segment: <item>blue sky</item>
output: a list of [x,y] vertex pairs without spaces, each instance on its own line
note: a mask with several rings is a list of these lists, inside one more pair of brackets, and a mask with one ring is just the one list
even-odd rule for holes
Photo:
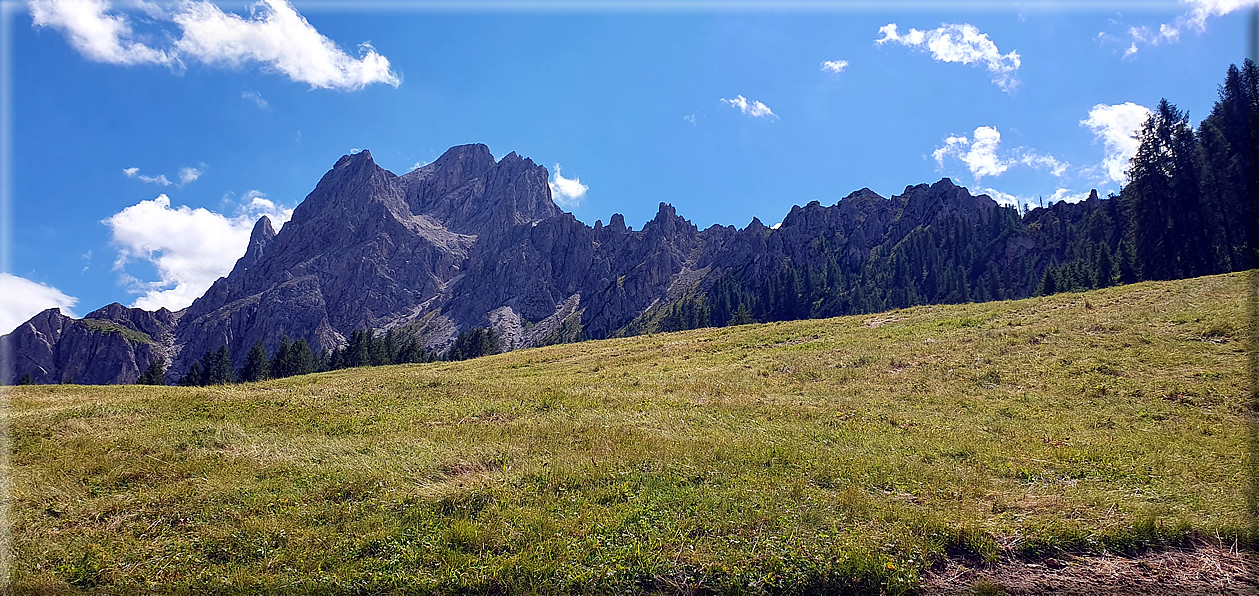
[[1253,0],[1200,0],[1175,2],[1043,3],[1030,10],[1011,3],[925,4],[814,3],[783,10],[700,2],[677,11],[658,4],[470,4],[387,3],[366,11],[353,4],[111,0],[39,0],[5,5],[8,209],[4,273],[0,275],[0,334],[49,305],[80,315],[113,301],[150,308],[186,306],[241,255],[250,225],[261,213],[281,222],[341,155],[366,147],[380,165],[399,174],[433,160],[452,144],[485,143],[498,158],[513,151],[549,167],[558,203],[589,225],[619,212],[637,229],[666,201],[699,226],[745,225],[755,216],[772,226],[795,204],[832,203],[865,186],[885,196],[944,177],[1004,201],[1077,200],[1093,189],[1117,192],[1143,111],[1165,96],[1198,120],[1208,113],[1227,66],[1245,58]]

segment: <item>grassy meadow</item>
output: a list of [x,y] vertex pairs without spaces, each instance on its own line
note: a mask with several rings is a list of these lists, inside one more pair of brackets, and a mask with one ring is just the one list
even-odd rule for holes
[[1070,552],[1117,553],[1202,539],[1257,544],[1246,501],[1252,473],[1246,334],[1248,273],[1005,302],[918,307],[873,315],[700,330],[530,349],[462,362],[354,369],[261,383],[206,388],[45,386],[8,389],[13,592],[59,591],[247,593],[542,592],[798,592],[913,593],[926,570],[950,557],[984,561]]

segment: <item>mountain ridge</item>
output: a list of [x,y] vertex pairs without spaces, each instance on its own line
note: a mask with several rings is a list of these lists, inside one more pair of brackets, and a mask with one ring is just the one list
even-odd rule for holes
[[[285,338],[306,340],[318,352],[342,347],[355,329],[405,329],[436,351],[450,346],[459,331],[481,326],[499,329],[510,349],[532,345],[567,321],[576,320],[582,337],[597,338],[637,332],[657,326],[663,308],[705,295],[721,282],[739,287],[737,294],[749,296],[768,280],[794,267],[857,271],[925,233],[938,250],[953,250],[933,234],[943,229],[984,236],[990,259],[978,261],[1024,293],[1051,261],[1041,258],[1052,243],[1024,228],[1017,212],[944,179],[934,183],[907,186],[904,192],[887,199],[865,187],[826,207],[817,201],[794,207],[773,230],[754,217],[745,228],[715,225],[701,231],[665,201],[639,231],[628,227],[619,213],[590,227],[556,206],[551,197],[546,168],[513,152],[496,161],[484,144],[453,146],[434,162],[400,176],[376,165],[369,151],[342,156],[295,209],[292,218],[277,232],[265,216],[255,224],[247,247],[230,272],[184,310],[152,319],[112,309],[109,318],[119,327],[161,338],[152,344],[88,339],[93,329],[79,329],[63,347],[57,328],[79,328],[60,312],[44,311],[2,339],[14,347],[14,365],[4,380],[10,383],[28,373],[38,382],[63,382],[77,360],[92,357],[121,372],[112,375],[75,368],[76,383],[130,383],[157,356],[169,362],[168,376],[176,379],[202,354],[226,345],[237,368],[256,341],[273,351]],[[1013,272],[1011,263],[1035,252],[1039,260],[1026,272]],[[1065,210],[1087,212],[1114,208],[1094,196],[1082,206]],[[990,241],[983,229],[1006,226]]]

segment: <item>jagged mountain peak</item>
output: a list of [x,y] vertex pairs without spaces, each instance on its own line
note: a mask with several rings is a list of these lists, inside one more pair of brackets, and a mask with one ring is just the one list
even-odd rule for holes
[[277,235],[269,218],[263,214],[254,225],[245,253],[237,262],[228,277],[233,277],[239,275],[256,264],[266,248]]
[[[444,349],[462,329],[490,325],[501,330],[513,348],[545,341],[576,323],[582,337],[608,337],[646,323],[668,305],[724,279],[750,289],[780,274],[785,264],[821,270],[838,262],[851,277],[906,238],[932,226],[987,222],[995,215],[1007,216],[988,195],[974,195],[949,179],[909,187],[889,200],[864,187],[827,206],[816,200],[792,208],[772,230],[756,217],[744,228],[714,225],[701,232],[668,202],[661,202],[654,217],[636,232],[619,213],[592,228],[559,209],[551,199],[548,169],[512,151],[497,161],[483,143],[453,146],[434,161],[400,177],[376,164],[368,150],[339,157],[278,233],[267,216],[254,223],[247,249],[230,272],[185,310],[148,312],[114,303],[76,321],[51,308],[32,319],[9,338],[29,366],[14,373],[34,371],[38,381],[130,382],[157,356],[170,362],[172,379],[178,378],[198,356],[226,344],[238,367],[255,341],[274,351],[284,337],[306,340],[317,352],[341,346],[356,329],[403,329],[434,349]],[[1036,240],[1024,234],[996,248],[991,261],[1003,266],[1036,249]],[[118,356],[94,361],[104,351]]]

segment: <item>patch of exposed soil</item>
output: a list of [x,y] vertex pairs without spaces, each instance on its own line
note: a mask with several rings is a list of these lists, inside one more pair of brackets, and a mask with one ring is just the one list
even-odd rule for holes
[[1179,596],[1217,595],[1224,596],[1259,595],[1259,553],[1216,545],[1200,545],[1192,548],[1169,548],[1128,556],[1104,555],[1065,556],[1029,562],[1008,560],[993,566],[977,566],[966,561],[951,560],[944,566],[923,577],[923,594],[956,595],[993,592],[974,589],[980,586],[999,586],[1009,595],[1053,594],[1058,596],[1125,595]]

